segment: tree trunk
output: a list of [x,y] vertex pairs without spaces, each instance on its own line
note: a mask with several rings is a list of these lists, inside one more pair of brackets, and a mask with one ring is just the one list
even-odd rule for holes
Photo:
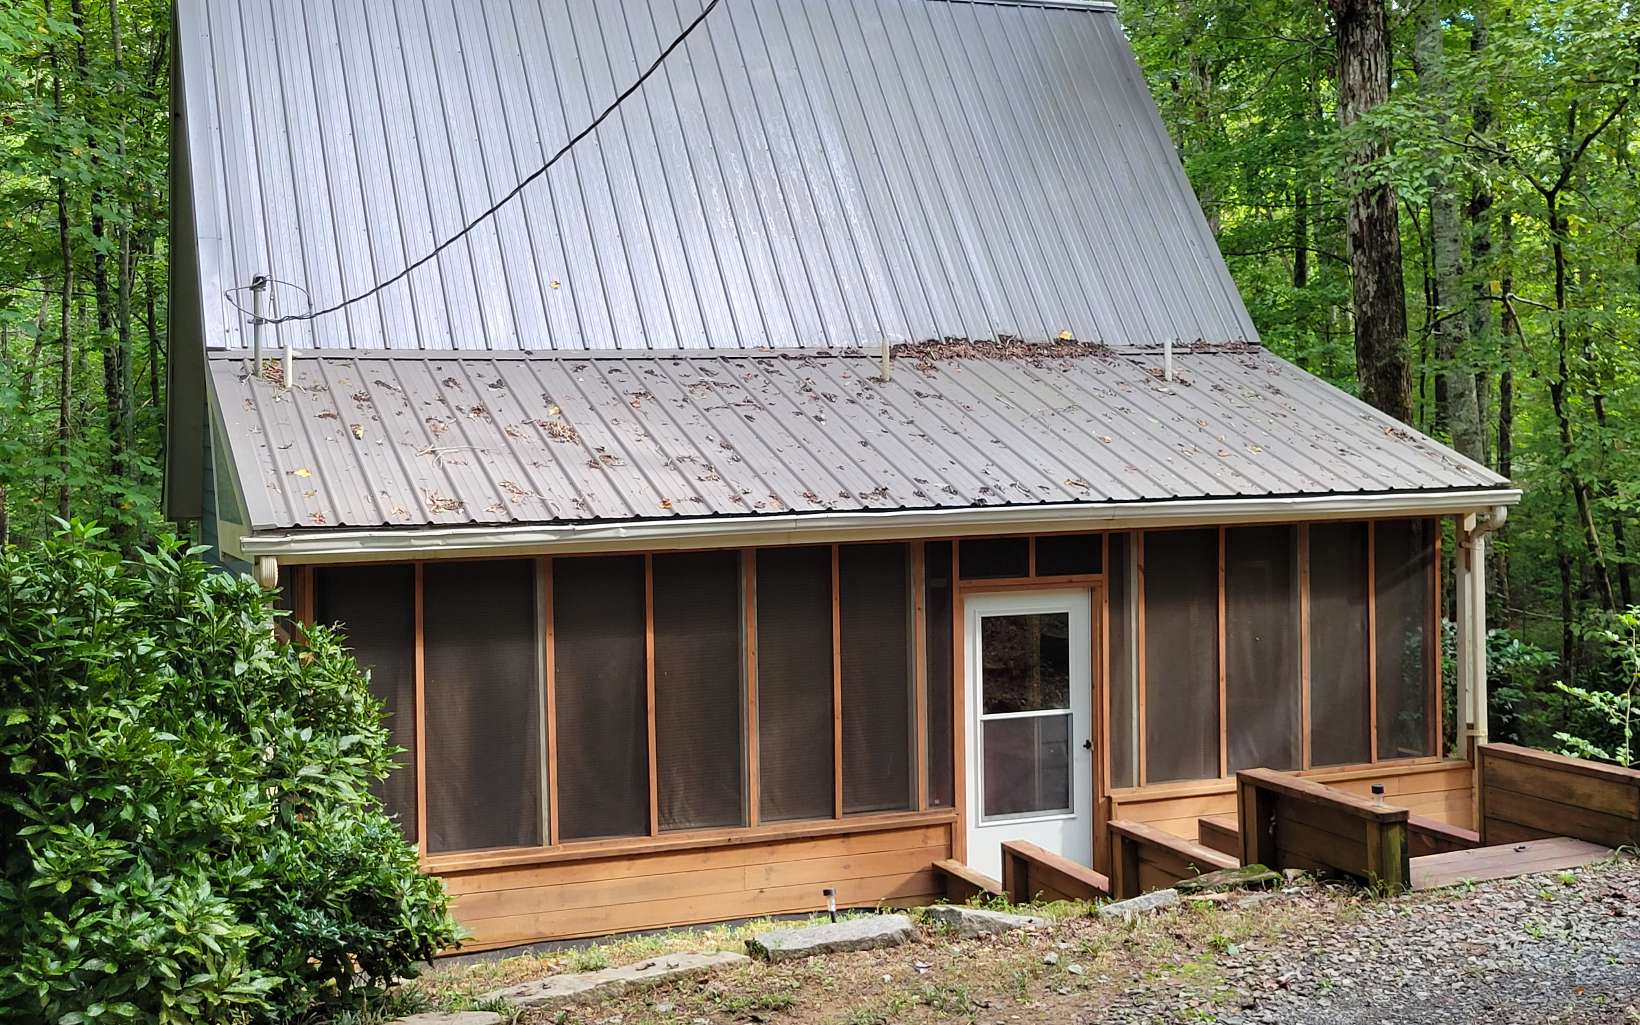
[[[57,492],[57,515],[66,520],[71,512],[69,483],[71,467],[70,445],[72,433],[71,395],[73,359],[72,298],[74,279],[73,253],[68,210],[68,194],[66,182],[59,173],[55,182],[56,212],[61,273],[61,293],[59,306],[61,359],[58,395],[58,412],[56,436],[59,478]],[[53,108],[60,118],[63,111],[60,62],[57,43],[54,38],[49,47]],[[43,10],[48,21],[52,16],[52,0],[43,0]]]
[[[127,217],[116,230],[119,241],[116,265],[117,295],[115,308],[116,344],[115,348],[116,388],[109,395],[113,431],[112,450],[119,456],[114,468],[117,484],[121,477],[134,478],[125,483],[135,486],[135,475],[127,462],[127,455],[135,449],[131,331],[132,307],[132,268],[131,223]],[[116,78],[115,92],[123,108],[124,82],[123,43],[118,0],[109,0],[110,38],[111,52]],[[122,133],[117,143],[117,152],[123,166],[125,156],[125,141]]]
[[[1464,304],[1472,298],[1464,286],[1466,271],[1458,201],[1453,183],[1438,173],[1430,175],[1430,243],[1435,280],[1433,312],[1433,328],[1442,386],[1437,391],[1441,408],[1437,420],[1445,422],[1456,450],[1472,460],[1484,463],[1485,458],[1470,342],[1470,312]],[[1440,0],[1423,0],[1416,31],[1415,56],[1419,90],[1432,115],[1438,136],[1448,132],[1450,96],[1444,73],[1444,27]]]
[[[1405,300],[1396,193],[1390,182],[1376,179],[1372,166],[1385,150],[1382,139],[1361,142],[1351,156],[1346,178],[1350,193],[1347,222],[1354,302],[1357,373],[1361,398],[1399,420],[1412,422]],[[1341,126],[1347,129],[1388,98],[1390,86],[1390,43],[1384,0],[1330,0],[1336,23],[1338,70],[1338,112]]]
[[1575,443],[1567,400],[1567,389],[1570,378],[1569,355],[1570,340],[1567,322],[1569,307],[1566,245],[1567,221],[1559,209],[1558,193],[1552,191],[1545,196],[1554,272],[1555,330],[1557,361],[1556,375],[1549,383],[1551,402],[1557,421],[1567,482],[1571,489],[1599,597],[1606,609],[1615,609],[1617,605],[1613,583],[1593,514],[1590,490],[1576,464]]
[[[1492,259],[1491,215],[1495,200],[1486,174],[1474,175],[1467,211],[1470,233],[1470,265],[1472,276],[1469,316],[1469,337],[1472,350],[1487,358],[1487,365],[1494,365],[1495,347],[1491,330],[1490,301],[1488,282]],[[1474,376],[1482,462],[1486,462],[1491,389],[1490,376],[1485,365],[1477,368]],[[1489,137],[1494,118],[1489,98],[1483,89],[1478,92],[1471,111],[1471,122],[1476,135],[1483,138]],[[1470,53],[1478,55],[1484,51],[1488,43],[1488,29],[1484,5],[1475,5],[1471,11]]]

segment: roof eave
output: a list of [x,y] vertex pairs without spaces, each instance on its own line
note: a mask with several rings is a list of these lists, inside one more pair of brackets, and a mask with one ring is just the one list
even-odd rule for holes
[[1461,514],[1519,503],[1521,490],[1508,486],[1433,491],[1219,498],[1097,504],[1083,503],[662,519],[546,525],[475,525],[389,529],[260,530],[243,538],[240,546],[246,559],[273,558],[294,564],[400,560],[414,558],[562,554],[632,550],[659,550],[911,539],[1030,532],[1052,532]]

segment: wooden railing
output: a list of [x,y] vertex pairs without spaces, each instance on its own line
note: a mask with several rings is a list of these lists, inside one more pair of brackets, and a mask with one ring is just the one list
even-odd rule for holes
[[1237,817],[1233,815],[1205,816],[1198,819],[1198,838],[1201,844],[1233,858],[1240,858],[1241,850]]
[[1489,846],[1557,836],[1570,837],[1613,848],[1626,845],[1640,846],[1640,771],[1506,744],[1481,745],[1477,754],[1477,783],[1479,790],[1480,842]]
[[1003,892],[1001,883],[954,859],[943,859],[932,863],[936,878],[943,881],[945,898],[953,903],[963,903],[977,896],[1000,896]]
[[1340,873],[1398,891],[1411,885],[1407,810],[1388,806],[1291,775],[1263,768],[1237,772],[1239,828],[1243,864],[1262,864],[1273,869],[1297,868],[1302,870]]
[[1011,902],[1021,904],[1036,901],[1075,900],[1091,900],[1110,896],[1110,883],[1106,876],[1026,841],[1007,841],[1002,844],[1002,887]]
[[1152,890],[1167,888],[1180,881],[1210,872],[1239,866],[1237,859],[1198,843],[1174,835],[1140,822],[1113,820],[1108,823],[1112,849],[1111,895],[1118,899],[1128,899]]
[[1479,834],[1475,831],[1458,827],[1430,817],[1412,814],[1408,820],[1409,854],[1414,858],[1428,855],[1467,850],[1480,846]]

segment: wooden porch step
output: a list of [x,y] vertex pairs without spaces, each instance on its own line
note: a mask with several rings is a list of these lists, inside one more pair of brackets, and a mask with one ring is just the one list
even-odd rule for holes
[[1429,890],[1457,884],[1461,882],[1511,878],[1532,874],[1577,868],[1603,860],[1613,855],[1611,849],[1585,841],[1564,837],[1550,838],[1415,857],[1411,861],[1412,890]]
[[946,900],[962,903],[977,895],[998,896],[1003,894],[1002,883],[954,859],[943,859],[932,863],[936,878],[943,881]]
[[1198,840],[1204,846],[1239,860],[1241,855],[1238,821],[1234,815],[1219,815],[1198,818]]

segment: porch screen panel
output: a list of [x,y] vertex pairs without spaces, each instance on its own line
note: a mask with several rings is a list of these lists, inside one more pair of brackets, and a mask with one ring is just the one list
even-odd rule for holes
[[1074,535],[1048,535],[1035,538],[1035,575],[1040,577],[1094,574],[1101,572],[1101,537],[1096,534],[1078,534]]
[[772,821],[834,816],[833,701],[830,549],[825,547],[760,549],[756,562],[760,819]]
[[544,843],[540,653],[535,564],[530,560],[431,562],[423,568],[423,632],[427,753],[426,784],[428,850],[433,853],[535,845]]
[[965,539],[959,542],[960,548],[959,570],[963,579],[1022,578],[1030,574],[1030,540],[1025,537],[984,537]]
[[1433,564],[1433,521],[1425,520],[1378,521],[1374,529],[1377,605],[1378,755],[1381,760],[1433,754],[1429,734],[1432,646],[1428,638]]
[[1135,664],[1134,579],[1132,568],[1130,534],[1111,534],[1108,543],[1107,591],[1109,610],[1109,676],[1107,688],[1109,706],[1110,786],[1114,788],[1137,786],[1137,701]]
[[740,554],[729,551],[654,555],[652,564],[654,622],[657,780],[660,829],[665,830],[744,825],[744,705]]
[[1366,763],[1371,759],[1371,718],[1368,657],[1368,593],[1367,525],[1363,523],[1317,523],[1310,526],[1309,563],[1311,684],[1310,689],[1311,764],[1317,766]]
[[951,807],[954,802],[954,745],[952,719],[953,667],[953,606],[952,543],[948,541],[926,542],[924,555],[926,660],[926,696],[927,790],[929,807]]
[[406,750],[395,758],[396,770],[371,789],[396,819],[408,840],[417,837],[417,811],[415,765],[416,752],[414,654],[414,567],[409,565],[374,565],[353,567],[324,567],[315,571],[315,614],[317,622],[338,626],[361,669],[368,673],[371,694],[384,705],[391,744]]
[[1146,782],[1217,778],[1219,730],[1217,642],[1217,530],[1178,530],[1147,532],[1144,537],[1144,570],[1146,689]]
[[845,814],[904,809],[914,807],[913,625],[910,586],[910,545],[901,543],[845,545],[839,548],[839,650],[841,663],[843,754],[843,797]]
[[560,840],[648,834],[648,738],[645,574],[642,556],[557,557],[552,563],[555,660],[555,702]]
[[1301,768],[1301,651],[1297,557],[1297,528],[1290,525],[1228,529],[1225,534],[1226,656],[1226,704],[1229,771],[1258,767],[1286,770]]

